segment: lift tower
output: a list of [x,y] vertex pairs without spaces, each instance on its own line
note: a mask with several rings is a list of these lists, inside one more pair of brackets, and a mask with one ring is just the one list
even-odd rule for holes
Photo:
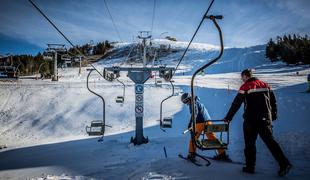
[[54,61],[54,67],[53,72],[52,81],[58,81],[58,65],[57,61],[58,57],[58,54],[62,54],[68,51],[66,49],[64,44],[47,44],[48,48],[45,50],[44,55],[44,59],[52,61]]

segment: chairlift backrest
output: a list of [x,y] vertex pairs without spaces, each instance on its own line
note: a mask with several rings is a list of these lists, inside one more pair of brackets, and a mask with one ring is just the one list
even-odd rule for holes
[[210,124],[206,123],[205,128],[205,130],[203,130],[207,133],[220,132],[228,132],[229,130],[229,125],[227,123],[221,124]]
[[161,125],[162,128],[172,128],[172,117],[167,117],[163,118],[163,120],[160,125]]
[[122,96],[117,96],[116,101],[116,103],[124,103],[124,97]]

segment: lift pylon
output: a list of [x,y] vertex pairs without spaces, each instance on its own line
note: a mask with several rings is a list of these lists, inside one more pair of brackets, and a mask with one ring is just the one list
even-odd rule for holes
[[109,81],[113,81],[117,77],[119,77],[121,71],[124,71],[128,73],[128,77],[135,83],[135,112],[136,124],[135,137],[131,137],[131,142],[137,145],[143,144],[148,142],[148,138],[145,138],[143,134],[143,127],[144,105],[143,98],[144,90],[144,83],[151,77],[152,71],[157,71],[159,72],[159,76],[164,79],[170,81],[171,79],[174,68],[170,67],[160,66],[162,67],[124,67],[115,66],[111,67],[108,67],[104,69],[104,78]]

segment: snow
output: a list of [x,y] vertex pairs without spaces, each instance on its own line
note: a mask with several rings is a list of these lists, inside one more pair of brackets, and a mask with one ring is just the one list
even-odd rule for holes
[[[265,146],[259,138],[257,145],[257,175],[248,175],[241,172],[241,165],[217,162],[212,161],[211,167],[198,167],[177,157],[179,153],[186,155],[188,146],[189,135],[181,134],[187,127],[189,116],[188,108],[179,101],[181,92],[189,92],[190,75],[198,66],[217,55],[217,46],[195,43],[190,49],[181,65],[178,76],[174,77],[177,95],[165,102],[163,111],[165,116],[173,116],[173,128],[163,132],[158,127],[160,101],[171,94],[171,88],[168,82],[164,82],[162,87],[155,87],[153,78],[145,84],[144,104],[145,108],[144,133],[151,141],[147,144],[135,146],[129,143],[130,137],[134,136],[135,121],[134,116],[134,85],[123,73],[120,79],[126,84],[126,95],[124,105],[115,104],[115,97],[122,94],[122,85],[116,82],[111,83],[102,79],[94,71],[90,81],[90,87],[104,97],[106,101],[106,123],[113,126],[107,129],[103,142],[97,142],[98,137],[88,137],[85,132],[85,126],[90,124],[90,120],[102,119],[102,103],[99,98],[88,92],[85,85],[87,72],[83,67],[82,76],[78,76],[78,68],[60,70],[61,77],[59,82],[52,82],[48,80],[21,79],[17,82],[0,82],[0,144],[8,147],[0,150],[0,179],[227,179],[231,176],[235,179],[278,179],[277,174],[278,166]],[[206,75],[197,77],[195,91],[206,106],[212,118],[219,119],[224,117],[241,83],[240,76],[240,70],[247,68],[255,68],[255,75],[270,84],[275,91],[278,102],[279,117],[274,123],[274,133],[275,137],[294,166],[292,172],[284,179],[308,179],[310,170],[310,149],[309,127],[310,107],[309,94],[303,92],[307,90],[306,77],[310,71],[308,66],[287,66],[279,62],[271,63],[264,58],[264,45],[245,48],[227,48],[221,61],[208,69]],[[231,125],[230,144],[228,153],[234,161],[244,162],[243,152],[242,109],[236,115]],[[178,52],[162,58],[162,62],[168,65],[174,65],[182,52]],[[170,43],[172,48],[182,49],[186,48],[186,43],[163,40],[156,40],[155,43],[161,44]],[[119,63],[122,58],[99,62],[95,66],[102,71],[105,66]],[[212,156],[214,151],[204,151],[199,153]],[[131,44],[123,43],[118,48],[122,48]],[[166,147],[168,158],[163,154]]]

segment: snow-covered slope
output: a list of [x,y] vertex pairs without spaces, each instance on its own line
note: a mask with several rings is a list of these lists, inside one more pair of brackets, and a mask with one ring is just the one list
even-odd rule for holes
[[[259,45],[255,46],[242,48],[235,48],[225,47],[224,53],[220,61],[219,61],[209,68],[206,72],[213,74],[218,73],[222,73],[235,72],[240,71],[246,68],[255,68],[262,65],[271,65],[271,62],[265,58],[265,45]],[[188,52],[184,58],[179,69],[178,73],[187,75],[191,75],[193,70],[210,60],[218,55],[219,51],[219,47],[214,45],[209,44],[197,43],[192,43],[190,47]],[[170,46],[172,50],[178,50],[174,53],[172,53],[165,57],[160,58],[157,60],[166,65],[175,66],[177,62],[181,57],[184,51],[188,44],[188,42],[177,42],[161,39],[155,39],[152,44],[152,46],[158,48],[162,45]],[[102,62],[105,64],[119,64],[124,61],[125,58],[117,58],[115,59],[108,59]],[[119,46],[117,46],[120,50],[126,48],[131,47],[137,45],[134,43],[132,44],[122,44]]]
[[[89,124],[91,120],[102,119],[102,105],[99,99],[87,91],[85,83],[87,72],[84,68],[82,75],[78,76],[78,69],[74,68],[59,71],[62,76],[59,82],[51,82],[47,80],[27,80],[23,79],[16,83],[0,82],[0,145],[5,144],[9,147],[0,151],[0,179],[90,179],[160,179],[227,179],[231,177],[235,179],[276,179],[277,165],[262,142],[258,141],[257,175],[246,175],[241,173],[241,165],[213,162],[210,167],[197,167],[176,157],[178,153],[187,153],[189,135],[181,135],[187,125],[189,117],[188,109],[180,103],[178,95],[166,102],[164,106],[164,116],[173,115],[173,128],[164,133],[158,127],[160,101],[171,93],[169,84],[164,82],[163,87],[155,87],[153,78],[147,82],[144,96],[145,100],[145,134],[151,140],[147,145],[135,146],[129,143],[130,137],[134,135],[134,93],[133,84],[123,73],[121,79],[127,86],[124,106],[115,103],[115,97],[122,93],[122,86],[116,82],[107,82],[94,73],[91,78],[90,87],[104,96],[106,100],[106,122],[114,127],[107,129],[107,135],[101,143],[96,142],[97,138],[88,138],[85,132],[85,126]],[[207,75],[197,77],[196,86],[196,91],[214,119],[223,118],[240,84],[239,71],[245,68],[256,68],[255,72],[258,77],[268,82],[275,90],[278,101],[279,111],[279,118],[274,124],[275,136],[294,165],[294,169],[287,179],[307,179],[310,174],[309,154],[310,142],[308,127],[310,114],[310,95],[303,92],[307,89],[306,76],[310,72],[309,68],[303,66],[289,67],[281,63],[270,63],[264,59],[264,45],[246,48],[226,48],[223,59],[206,71]],[[217,55],[217,47],[197,43],[192,46],[181,65],[180,73],[174,78],[177,88],[177,92],[188,91],[191,72],[204,62]],[[242,112],[240,111],[236,116],[231,126],[231,142],[228,152],[231,158],[236,161],[243,162]],[[169,65],[175,65],[182,52],[178,52],[163,58],[162,62]],[[119,63],[121,59],[112,59],[96,63],[101,71],[104,66]],[[173,43],[169,42],[174,49],[185,48],[186,44],[181,42]],[[202,154],[214,155],[213,150]],[[166,147],[168,158],[164,154],[163,147]],[[129,45],[124,43],[120,48]],[[156,41],[160,44],[168,42]]]

